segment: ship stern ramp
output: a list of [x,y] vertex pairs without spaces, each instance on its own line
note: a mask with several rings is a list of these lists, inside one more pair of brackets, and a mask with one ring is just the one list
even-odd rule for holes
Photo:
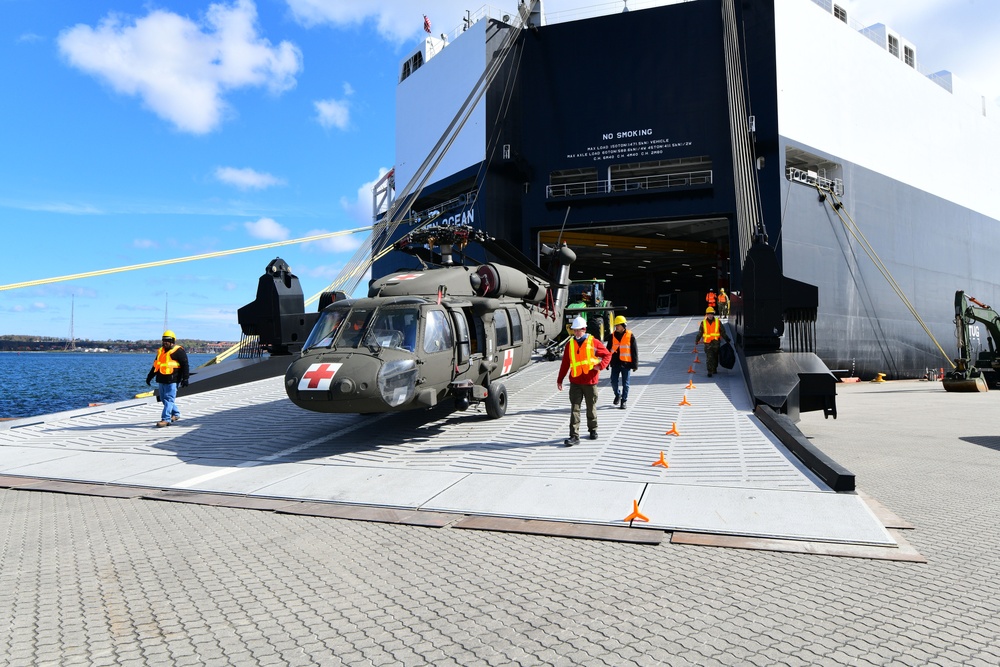
[[740,362],[708,378],[692,347],[699,319],[690,317],[631,319],[630,324],[642,345],[640,367],[633,375],[626,410],[613,405],[607,376],[602,377],[598,404],[599,438],[564,448],[569,418],[567,395],[554,387],[559,365],[539,361],[505,380],[511,396],[506,418],[494,421],[476,409],[457,413],[444,404],[431,409],[373,415],[324,414],[300,410],[285,398],[281,378],[271,378],[181,398],[182,420],[166,428],[154,428],[160,409],[151,398],[0,424],[0,486],[118,495],[130,490],[134,496],[378,521],[529,532],[525,527],[548,534],[634,541],[636,535],[689,534],[778,539],[827,547],[802,549],[814,553],[861,545],[880,553],[898,551],[896,540],[858,494],[836,492],[783,445],[755,413]]

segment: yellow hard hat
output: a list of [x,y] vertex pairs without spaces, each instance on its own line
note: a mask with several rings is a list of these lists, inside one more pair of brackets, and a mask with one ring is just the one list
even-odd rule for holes
[[172,339],[176,340],[176,336],[172,330],[167,330],[163,332],[162,337],[164,339]]
[[713,314],[716,312],[714,308],[712,307],[708,307],[705,312],[705,314]]
[[613,323],[614,326],[621,325],[626,325],[627,323],[627,319],[623,316],[619,315],[614,318]]

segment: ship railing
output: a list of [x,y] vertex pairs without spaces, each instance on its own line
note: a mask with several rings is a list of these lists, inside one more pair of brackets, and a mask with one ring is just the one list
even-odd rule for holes
[[831,192],[839,196],[844,196],[844,187],[842,179],[831,179],[819,176],[816,172],[794,167],[786,167],[786,178],[791,181],[797,182]]
[[638,192],[671,188],[709,186],[713,184],[713,170],[700,170],[696,171],[623,178],[555,184],[546,186],[546,198],[573,197],[600,194]]

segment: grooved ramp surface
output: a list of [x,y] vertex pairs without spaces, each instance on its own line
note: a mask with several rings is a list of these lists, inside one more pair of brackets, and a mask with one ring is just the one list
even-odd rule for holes
[[[659,516],[657,526],[743,535],[894,545],[892,538],[857,497],[833,493],[784,448],[751,414],[751,403],[739,367],[707,379],[692,350],[698,319],[674,318],[636,318],[630,322],[640,345],[640,369],[633,374],[627,410],[613,406],[608,372],[602,375],[599,400],[599,438],[568,449],[561,445],[568,432],[568,393],[555,390],[558,363],[538,362],[504,381],[510,392],[508,414],[501,420],[490,420],[481,406],[459,413],[443,405],[432,409],[366,416],[322,414],[301,410],[286,399],[281,377],[180,398],[182,420],[164,429],[153,428],[161,407],[151,398],[0,424],[0,474],[230,494],[523,518],[620,525],[636,499]],[[703,500],[699,507],[687,508],[682,501],[693,493]],[[652,466],[662,452],[670,468]],[[665,435],[674,424],[680,436]]]

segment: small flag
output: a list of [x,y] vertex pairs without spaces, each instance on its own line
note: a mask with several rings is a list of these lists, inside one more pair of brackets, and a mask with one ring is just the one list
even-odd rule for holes
[[424,30],[429,34],[431,33],[431,22],[429,18],[425,15],[423,15],[424,22],[423,23]]

